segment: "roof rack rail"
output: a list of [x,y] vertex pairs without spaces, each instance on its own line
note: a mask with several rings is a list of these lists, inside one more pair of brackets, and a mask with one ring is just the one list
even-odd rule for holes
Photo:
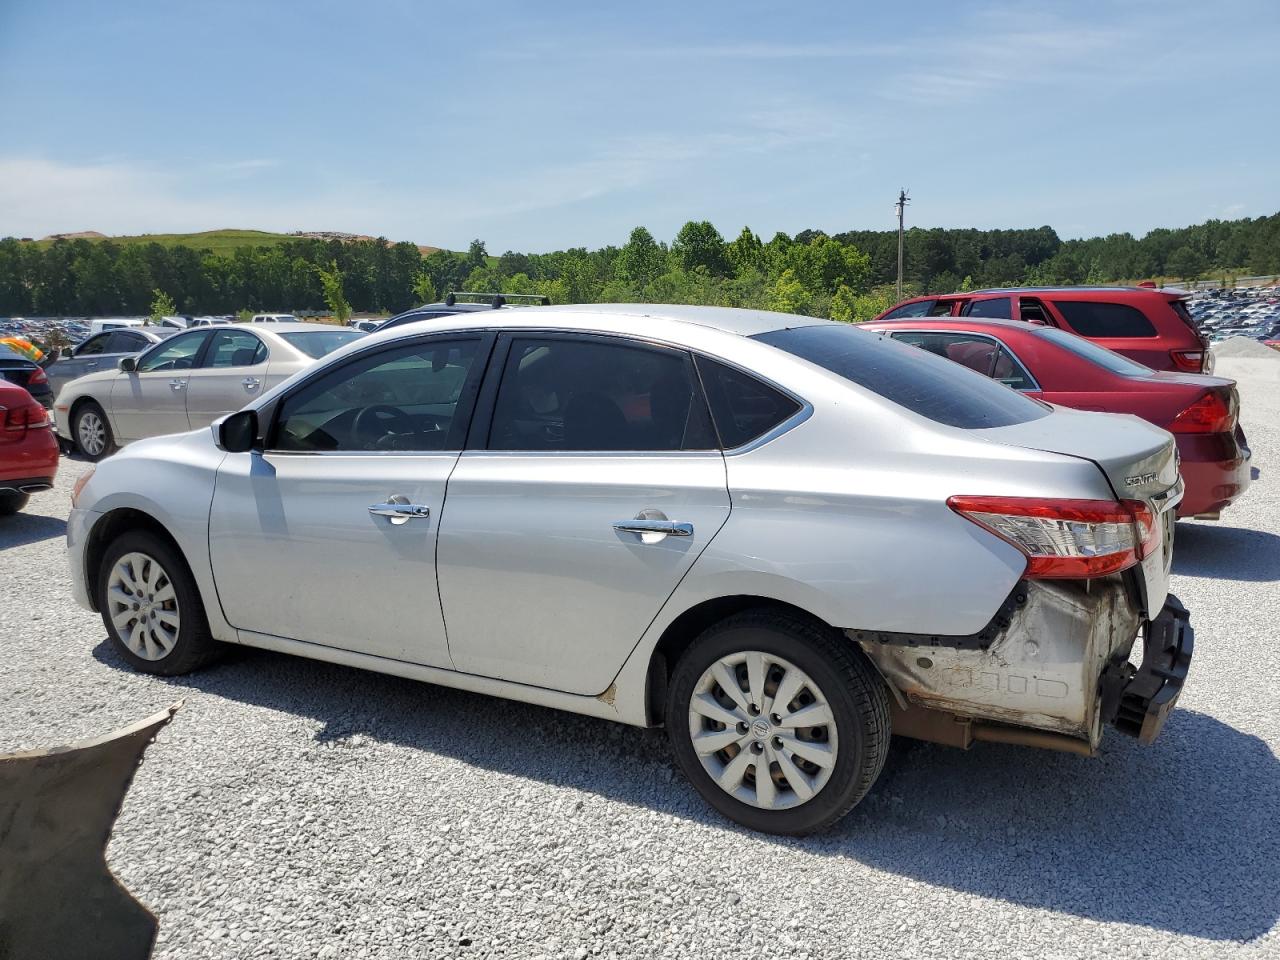
[[461,291],[449,291],[445,298],[445,304],[452,307],[457,301],[457,297],[467,297],[482,300],[488,300],[495,309],[505,305],[510,300],[529,300],[536,301],[538,305],[551,306],[549,297],[542,295],[529,295],[494,293],[471,292]]

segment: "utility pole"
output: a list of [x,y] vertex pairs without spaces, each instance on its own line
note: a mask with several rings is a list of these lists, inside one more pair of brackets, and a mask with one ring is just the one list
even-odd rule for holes
[[898,302],[902,300],[902,294],[904,263],[904,220],[905,206],[911,201],[906,190],[902,189],[895,207],[898,223],[898,252],[897,275],[896,294]]

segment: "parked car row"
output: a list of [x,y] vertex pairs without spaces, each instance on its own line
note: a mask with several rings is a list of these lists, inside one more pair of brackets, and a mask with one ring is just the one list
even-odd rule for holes
[[1264,341],[1280,340],[1280,291],[1275,288],[1261,288],[1249,290],[1219,290],[1197,293],[1187,300],[1188,310],[1211,340],[1216,341],[1238,336]]
[[[267,383],[294,325],[179,332],[114,370],[71,381],[54,402],[59,428],[97,449],[136,438],[77,483],[67,532],[75,598],[100,613],[113,646],[138,670],[173,676],[212,661],[227,642],[258,646],[666,730],[678,764],[706,800],[732,819],[761,830],[798,834],[831,825],[862,798],[881,772],[891,732],[962,747],[989,740],[1093,754],[1108,724],[1147,743],[1159,734],[1187,678],[1194,645],[1188,612],[1167,591],[1177,513],[1213,511],[1219,502],[1178,473],[1178,450],[1235,437],[1236,394],[1230,381],[1139,366],[1067,331],[1118,321],[1133,347],[1165,367],[1206,369],[1203,339],[1165,296],[1132,307],[1155,332],[1139,331],[1133,316],[1047,291],[996,291],[916,308],[918,315],[869,327],[750,310],[648,305],[470,309],[389,325],[371,336],[326,328],[349,341]],[[229,369],[233,389],[261,347],[271,355],[250,396],[196,401],[203,383]],[[1010,320],[981,319],[972,306],[1004,297]],[[1045,402],[1063,399],[1142,414],[1122,417]]]

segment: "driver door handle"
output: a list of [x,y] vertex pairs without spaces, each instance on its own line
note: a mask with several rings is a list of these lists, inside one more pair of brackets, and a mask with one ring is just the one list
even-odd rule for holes
[[410,503],[405,497],[398,495],[392,495],[386,502],[369,505],[368,512],[376,516],[386,516],[393,525],[402,525],[412,519],[429,517],[430,511],[428,506]]
[[186,385],[186,381],[182,379],[170,379],[169,384],[170,388],[175,392],[185,389]]
[[250,376],[244,378],[241,382],[244,387],[247,391],[255,391],[260,385],[260,379]]

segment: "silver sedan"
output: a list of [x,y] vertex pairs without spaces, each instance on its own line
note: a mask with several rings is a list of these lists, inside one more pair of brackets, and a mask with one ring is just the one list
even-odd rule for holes
[[209,425],[215,418],[233,412],[332,351],[363,335],[358,331],[316,323],[295,322],[253,327],[238,325],[199,328],[171,336],[136,357],[113,358],[112,368],[70,381],[60,391],[53,406],[57,432],[91,460],[101,459],[120,446],[135,440]]
[[1172,436],[1136,418],[1052,408],[951,362],[849,325],[757,311],[643,305],[468,313],[410,324],[348,346],[205,430],[137,443],[104,462],[77,487],[67,531],[72,583],[79,603],[100,613],[113,646],[134,669],[171,676],[205,665],[230,643],[266,648],[640,725],[665,725],[677,761],[697,790],[726,816],[760,830],[800,834],[830,825],[863,797],[883,768],[891,732],[968,748],[974,741],[1004,741],[1091,755],[1108,724],[1146,742],[1156,736],[1178,697],[1192,654],[1188,612],[1167,594],[1174,509],[1181,495]]

